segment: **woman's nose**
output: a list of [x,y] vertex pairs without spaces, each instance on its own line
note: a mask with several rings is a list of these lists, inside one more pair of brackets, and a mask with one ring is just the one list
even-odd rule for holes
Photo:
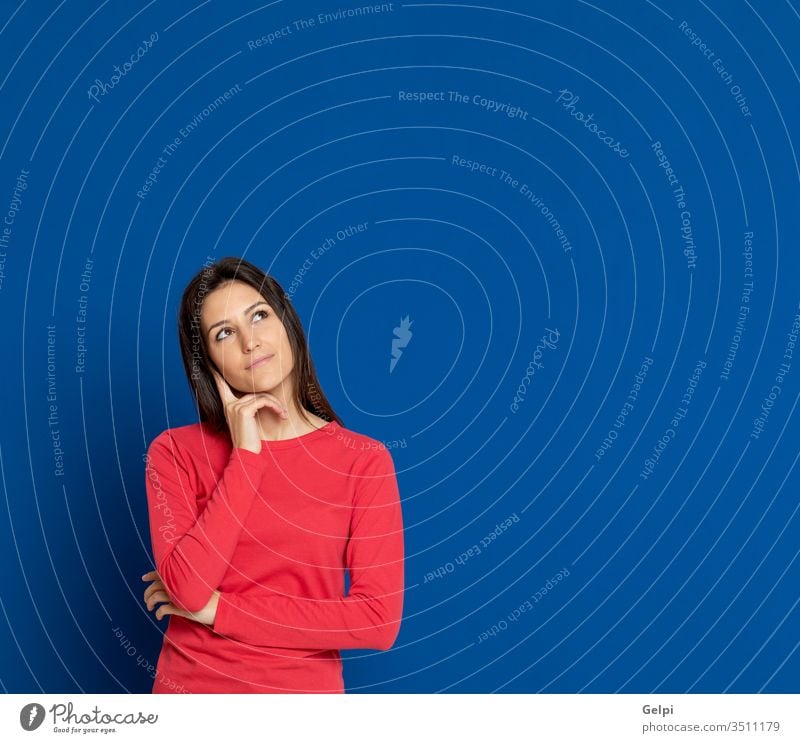
[[251,351],[260,346],[256,338],[252,336],[247,337],[243,335],[244,349],[246,351]]

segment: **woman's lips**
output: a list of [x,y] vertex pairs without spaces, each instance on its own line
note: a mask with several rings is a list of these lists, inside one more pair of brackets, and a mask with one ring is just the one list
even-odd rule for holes
[[257,360],[247,367],[249,369],[254,369],[266,363],[274,357],[274,354],[262,358]]

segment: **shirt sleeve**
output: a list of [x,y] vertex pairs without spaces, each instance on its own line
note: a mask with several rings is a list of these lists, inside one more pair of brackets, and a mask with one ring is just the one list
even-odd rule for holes
[[165,431],[154,440],[148,450],[146,461],[146,488],[153,555],[156,568],[173,603],[180,608],[192,612],[203,609],[221,582],[237,544],[245,518],[251,507],[265,470],[264,458],[248,449],[234,448],[221,476],[202,511],[198,516],[197,493],[192,490],[192,478],[179,450],[169,432]]
[[249,644],[270,647],[314,649],[345,649],[368,648],[387,651],[393,644],[399,632],[403,608],[404,571],[403,565],[404,551],[402,513],[397,482],[392,457],[386,449],[370,451],[369,462],[360,470],[356,486],[345,557],[351,580],[349,596],[336,598],[297,597],[284,595],[260,586],[237,593],[221,592],[213,630],[229,638]]

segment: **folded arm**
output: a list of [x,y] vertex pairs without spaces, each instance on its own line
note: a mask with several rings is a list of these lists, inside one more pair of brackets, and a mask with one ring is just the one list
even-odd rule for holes
[[366,648],[386,650],[392,646],[398,634],[403,610],[404,558],[402,512],[392,457],[385,449],[371,453],[359,472],[350,523],[350,533],[345,552],[345,559],[351,578],[349,595],[345,597],[315,598],[286,596],[259,585],[240,593],[220,593],[213,630],[223,635],[248,644],[272,647],[315,649],[345,649]]

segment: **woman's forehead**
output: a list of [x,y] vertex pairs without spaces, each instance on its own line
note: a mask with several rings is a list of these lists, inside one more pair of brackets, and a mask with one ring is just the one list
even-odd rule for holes
[[208,293],[204,299],[201,310],[201,320],[209,324],[222,319],[230,319],[241,316],[249,307],[256,303],[262,302],[268,305],[266,299],[254,288],[248,284],[237,281],[229,281]]

